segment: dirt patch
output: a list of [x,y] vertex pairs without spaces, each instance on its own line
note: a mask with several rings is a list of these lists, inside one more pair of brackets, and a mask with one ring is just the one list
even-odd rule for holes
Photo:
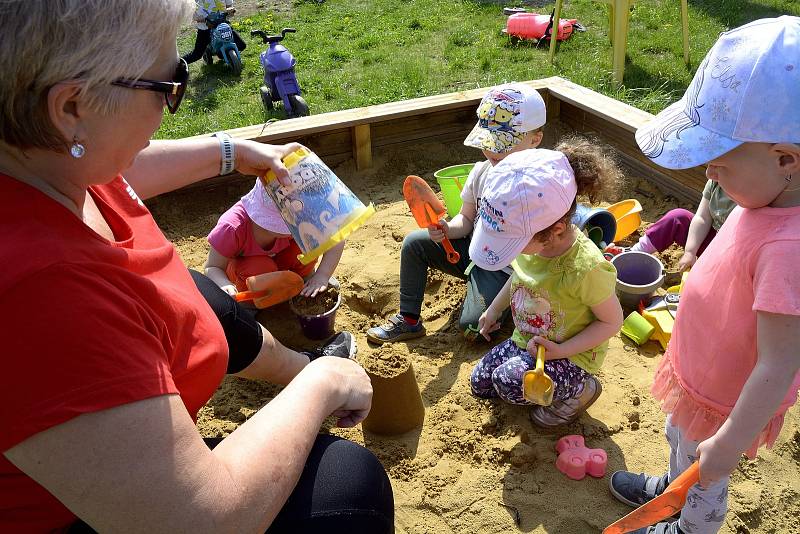
[[407,351],[390,344],[385,344],[379,349],[373,350],[370,358],[362,358],[360,361],[364,367],[370,374],[387,378],[391,378],[397,376],[408,369],[410,362]]
[[[550,434],[531,426],[527,409],[471,396],[468,376],[476,362],[490,347],[489,343],[469,343],[456,326],[465,287],[461,281],[440,273],[430,274],[422,314],[429,335],[423,338],[380,347],[368,344],[364,332],[398,309],[400,247],[404,235],[416,228],[401,194],[402,183],[407,174],[421,175],[438,191],[432,173],[441,167],[480,160],[479,152],[456,144],[433,143],[375,154],[373,169],[358,173],[351,161],[333,169],[363,201],[376,203],[377,213],[349,240],[335,276],[340,281],[343,300],[336,317],[336,330],[348,330],[357,337],[359,361],[375,376],[392,376],[402,373],[403,362],[411,362],[425,409],[423,426],[395,437],[382,437],[361,428],[328,430],[368,446],[381,460],[390,474],[396,501],[397,533],[508,532],[575,534],[596,533],[630,510],[608,494],[608,478],[571,481],[555,469],[555,442],[566,434],[582,434],[590,448],[605,448],[609,457],[609,473],[619,469],[662,473],[667,469],[668,447],[663,436],[664,416],[649,393],[653,372],[663,352],[655,341],[640,347],[619,336],[612,338],[606,362],[598,375],[605,391],[596,404],[577,422]],[[787,413],[785,427],[774,448],[752,462],[743,462],[732,478],[729,513],[721,533],[795,533],[800,512],[800,424],[797,407]],[[221,213],[251,188],[250,181],[208,191],[167,196],[152,206],[154,215],[189,267],[201,268],[209,248],[205,238]],[[200,414],[198,425],[204,436],[226,436],[280,391],[276,386],[228,377]],[[673,207],[687,207],[636,176],[630,176],[610,202],[635,196],[643,204],[643,229]],[[315,345],[303,337],[296,319],[286,303],[259,313],[258,319],[284,343],[297,348]],[[670,250],[660,256],[670,270],[681,251]],[[636,242],[639,232],[626,240],[625,244]]]
[[299,295],[291,299],[291,305],[294,312],[300,315],[311,316],[320,315],[332,310],[336,305],[339,297],[339,293],[337,289],[330,286],[327,290],[318,294],[314,297],[307,297]]

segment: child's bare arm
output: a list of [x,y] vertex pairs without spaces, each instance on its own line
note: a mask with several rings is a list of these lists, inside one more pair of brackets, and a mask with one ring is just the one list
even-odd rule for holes
[[429,233],[432,240],[436,242],[441,242],[445,236],[451,239],[457,239],[465,237],[472,231],[475,217],[475,205],[469,202],[464,202],[460,212],[449,221],[439,221],[442,227],[441,231],[437,229],[429,229]]
[[800,367],[800,316],[795,316],[757,312],[758,360],[740,395],[729,417],[715,435],[699,444],[701,485],[707,486],[731,473],[736,467],[743,452],[750,447],[780,406]]
[[591,323],[576,335],[561,343],[556,343],[540,336],[536,336],[532,339],[546,348],[546,360],[565,358],[593,348],[617,334],[622,325],[623,315],[617,296],[613,294],[599,304],[591,307],[592,312],[596,316],[596,320]]
[[309,297],[314,297],[320,292],[326,290],[330,279],[339,263],[345,246],[345,241],[342,241],[330,250],[324,253],[317,268],[311,278],[306,282],[300,294]]
[[204,267],[205,274],[221,288],[221,289],[233,297],[237,292],[236,288],[228,278],[225,272],[229,259],[218,252],[212,247],[210,247],[208,257]]
[[678,263],[678,270],[683,271],[687,270],[694,264],[697,259],[697,252],[708,234],[712,226],[712,218],[709,205],[709,200],[703,197],[690,223],[686,245],[684,249],[684,253]]
[[490,334],[501,327],[499,320],[502,314],[510,305],[511,295],[510,296],[511,278],[509,278],[506,283],[486,310],[480,317],[478,323],[479,332],[488,341],[492,340]]

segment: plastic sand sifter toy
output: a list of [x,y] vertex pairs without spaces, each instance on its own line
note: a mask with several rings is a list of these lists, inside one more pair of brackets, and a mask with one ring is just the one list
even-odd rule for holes
[[288,227],[293,238],[303,252],[297,258],[305,265],[311,263],[324,253],[343,241],[375,212],[374,205],[365,206],[339,178],[310,150],[301,148],[284,157],[283,162],[289,173],[289,185],[282,185],[271,170],[262,178],[267,194],[271,197]]

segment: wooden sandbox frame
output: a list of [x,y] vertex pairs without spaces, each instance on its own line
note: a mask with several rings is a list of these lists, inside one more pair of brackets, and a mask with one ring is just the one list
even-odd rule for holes
[[[295,141],[309,147],[331,166],[353,157],[359,170],[371,167],[373,151],[432,141],[461,142],[476,122],[475,110],[488,88],[475,89],[339,111],[227,130],[233,138],[249,139],[265,143],[282,144]],[[656,166],[640,152],[634,137],[635,130],[651,118],[651,114],[559,77],[551,77],[524,83],[538,90],[546,102],[548,122],[557,120],[577,132],[596,136],[615,150],[619,162],[629,174],[652,182],[664,192],[693,203],[699,200],[706,178],[702,168],[674,171]],[[183,190],[211,187],[236,180],[235,176],[220,176],[187,186]]]

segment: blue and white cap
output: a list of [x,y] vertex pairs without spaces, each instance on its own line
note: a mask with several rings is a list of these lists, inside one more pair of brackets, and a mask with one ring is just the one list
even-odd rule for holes
[[777,18],[757,20],[722,34],[704,59],[682,99],[668,107],[636,132],[636,140],[645,155],[659,165],[672,169],[685,169],[707,163],[746,142],[800,142],[800,24],[800,17],[782,16]]

